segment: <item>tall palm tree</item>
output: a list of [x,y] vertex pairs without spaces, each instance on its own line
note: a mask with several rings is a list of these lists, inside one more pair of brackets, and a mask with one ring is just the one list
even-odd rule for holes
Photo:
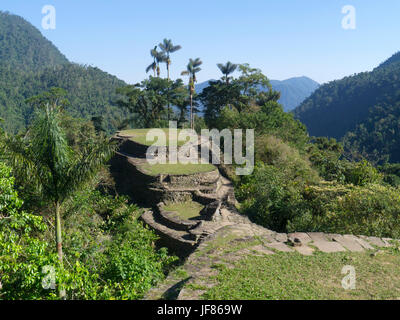
[[234,64],[228,61],[225,65],[220,63],[218,64],[217,65],[220,70],[223,74],[224,75],[223,79],[225,79],[227,85],[229,85],[229,81],[230,79],[229,75],[231,74],[237,69],[238,65],[236,64]]
[[151,70],[153,70],[154,76],[155,77],[156,75],[157,63],[156,59],[157,55],[157,46],[153,48],[155,49],[150,50],[150,54],[153,58],[153,62],[146,68],[146,73],[147,73]]
[[166,63],[167,69],[167,78],[170,79],[170,64],[171,66],[170,54],[175,52],[181,49],[182,48],[180,45],[176,45],[174,46],[171,39],[164,39],[162,43],[159,44],[159,46],[163,53],[165,54],[166,58],[164,62]]
[[[170,77],[170,67],[171,63],[170,54],[175,52],[181,49],[181,45],[173,45],[172,40],[170,39],[164,39],[162,43],[159,44],[159,46],[162,51],[166,57],[165,61],[167,69],[167,78],[169,81]],[[168,95],[168,111],[167,116],[169,122],[170,110],[170,105],[169,92]]]
[[160,78],[160,63],[162,63],[166,62],[167,57],[166,57],[165,53],[161,51],[157,51],[157,46],[155,46],[150,52],[150,53],[153,58],[153,63],[150,64],[146,69],[146,73],[150,71],[151,70],[153,70],[154,74],[155,77],[157,73],[158,78],[159,76]]
[[[55,226],[55,239],[57,253],[61,268],[63,264],[62,233],[62,227],[61,214],[64,203],[77,191],[91,181],[101,167],[112,155],[116,147],[104,140],[88,144],[84,151],[75,151],[68,145],[65,131],[61,125],[62,117],[61,107],[53,101],[42,105],[36,113],[36,118],[23,138],[7,137],[3,140],[3,147],[7,158],[17,174],[28,179],[35,185],[43,200],[50,204],[54,210]],[[66,295],[60,289],[60,297]]]
[[189,77],[189,83],[190,105],[190,119],[191,129],[194,129],[193,105],[193,96],[195,92],[195,83],[197,82],[196,73],[197,73],[202,70],[199,66],[203,63],[202,62],[199,58],[194,59],[196,60],[190,59],[185,71],[182,72],[181,75],[188,75]]

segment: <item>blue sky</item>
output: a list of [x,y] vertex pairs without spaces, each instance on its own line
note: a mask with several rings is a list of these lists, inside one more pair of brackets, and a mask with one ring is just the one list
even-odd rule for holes
[[[322,83],[363,71],[370,70],[399,50],[400,0],[344,0],[203,0],[199,1],[175,0],[164,1],[114,0],[1,0],[0,9],[22,16],[34,25],[66,55],[70,61],[96,66],[130,83],[138,82],[146,77],[145,68],[152,60],[148,52],[165,37],[184,47],[172,56],[172,78],[179,77],[189,58],[201,57],[203,64],[198,81],[221,77],[215,63],[230,61],[237,63],[247,63],[262,70],[269,78],[281,80],[291,77],[304,75]],[[43,15],[41,11],[44,5],[53,5],[56,9],[56,30],[43,30],[41,26]],[[356,30],[344,30],[341,23],[344,16],[341,11],[344,5],[353,5],[356,10]]]

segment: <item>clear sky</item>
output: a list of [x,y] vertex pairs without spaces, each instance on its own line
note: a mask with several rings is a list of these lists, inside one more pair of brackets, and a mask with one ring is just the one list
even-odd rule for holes
[[[280,80],[295,76],[307,76],[321,83],[336,79],[359,72],[370,70],[400,49],[400,0],[394,0],[246,0],[202,0],[198,1],[178,0],[111,0],[1,0],[0,9],[22,16],[34,25],[66,55],[70,61],[96,66],[130,83],[138,82],[146,76],[145,69],[152,61],[149,51],[164,38],[170,38],[183,49],[173,54],[171,72],[173,78],[179,77],[189,58],[201,57],[203,64],[198,81],[221,77],[215,63],[230,61],[237,63],[247,63],[262,70],[269,78]],[[56,30],[42,30],[43,5],[53,5],[56,10]],[[346,30],[342,28],[342,8],[346,5],[353,5],[356,10],[356,29]]]

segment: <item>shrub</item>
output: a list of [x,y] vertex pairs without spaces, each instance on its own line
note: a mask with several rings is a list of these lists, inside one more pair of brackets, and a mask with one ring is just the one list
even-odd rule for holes
[[316,231],[347,234],[357,234],[384,237],[400,238],[400,222],[399,218],[400,208],[400,191],[396,188],[375,184],[370,184],[363,186],[355,186],[351,185],[343,186],[331,184],[326,184],[322,186],[308,186],[303,193],[304,207],[309,209],[288,223],[288,231]]
[[368,161],[364,160],[363,161],[354,163],[355,162],[349,162],[344,172],[345,176],[345,182],[354,184],[355,185],[361,186],[365,185],[369,183],[382,183],[382,176],[375,167],[371,165]]
[[287,223],[292,217],[296,215],[296,210],[301,199],[300,193],[302,181],[291,180],[286,174],[274,166],[262,164],[258,164],[255,168],[253,174],[243,178],[236,194],[239,201],[243,201],[241,209],[244,214],[248,215],[251,220],[265,227],[279,231],[285,231]]
[[154,232],[146,229],[138,219],[140,211],[136,206],[127,204],[127,199],[104,195],[97,191],[86,190],[76,194],[69,202],[65,212],[64,245],[65,251],[63,268],[60,265],[53,245],[54,239],[54,231],[50,230],[42,217],[21,210],[23,203],[14,188],[14,178],[10,176],[11,169],[0,162],[0,284],[1,282],[0,299],[58,299],[58,294],[54,287],[47,289],[43,288],[43,283],[50,275],[56,286],[61,284],[68,299],[139,299],[162,278],[176,258],[167,255],[166,249],[156,250],[153,245],[156,238]]

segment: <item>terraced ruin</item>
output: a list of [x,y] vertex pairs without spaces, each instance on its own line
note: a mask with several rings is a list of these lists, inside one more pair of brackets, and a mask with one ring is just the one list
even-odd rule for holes
[[[120,149],[111,161],[111,168],[119,193],[128,195],[133,199],[149,208],[142,216],[142,220],[160,236],[160,244],[167,247],[180,257],[186,257],[196,248],[201,241],[222,227],[242,222],[247,220],[236,211],[233,186],[229,180],[221,175],[218,169],[214,166],[201,164],[195,165],[188,165],[189,171],[185,172],[185,165],[177,164],[184,168],[182,174],[174,174],[168,173],[168,164],[165,173],[152,174],[147,168],[151,165],[147,164],[146,155],[147,145],[135,141],[135,136],[127,134],[127,132],[120,132],[114,138],[120,141]],[[200,204],[203,208],[197,217],[185,219],[175,212],[164,209],[168,203],[182,203],[190,201]]]
[[[141,217],[144,223],[154,230],[160,237],[160,245],[168,247],[172,252],[186,260],[184,267],[190,283],[195,284],[202,281],[205,275],[211,275],[217,271],[210,266],[217,261],[229,264],[229,260],[236,261],[246,255],[269,255],[278,252],[291,252],[303,255],[311,255],[315,252],[331,253],[336,252],[361,252],[399,244],[391,239],[350,235],[326,234],[317,232],[277,233],[255,224],[238,212],[232,184],[227,178],[221,175],[218,168],[210,166],[208,171],[200,168],[198,173],[191,167],[188,173],[175,174],[167,173],[152,174],[146,170],[147,163],[145,157],[147,146],[135,141],[134,137],[123,132],[117,134],[114,138],[121,142],[119,150],[111,161],[111,170],[119,192],[130,196],[136,201],[143,204],[148,208]],[[167,298],[172,289],[180,288],[182,278],[172,274],[163,283],[149,292],[146,298],[150,299]],[[185,299],[198,299],[204,290],[191,290],[187,289],[178,291],[174,298]],[[186,216],[185,205],[199,208],[198,211]],[[238,243],[242,243],[241,250],[226,252],[227,248]],[[180,204],[179,209],[167,210],[172,205]],[[224,245],[217,245],[222,241]]]

